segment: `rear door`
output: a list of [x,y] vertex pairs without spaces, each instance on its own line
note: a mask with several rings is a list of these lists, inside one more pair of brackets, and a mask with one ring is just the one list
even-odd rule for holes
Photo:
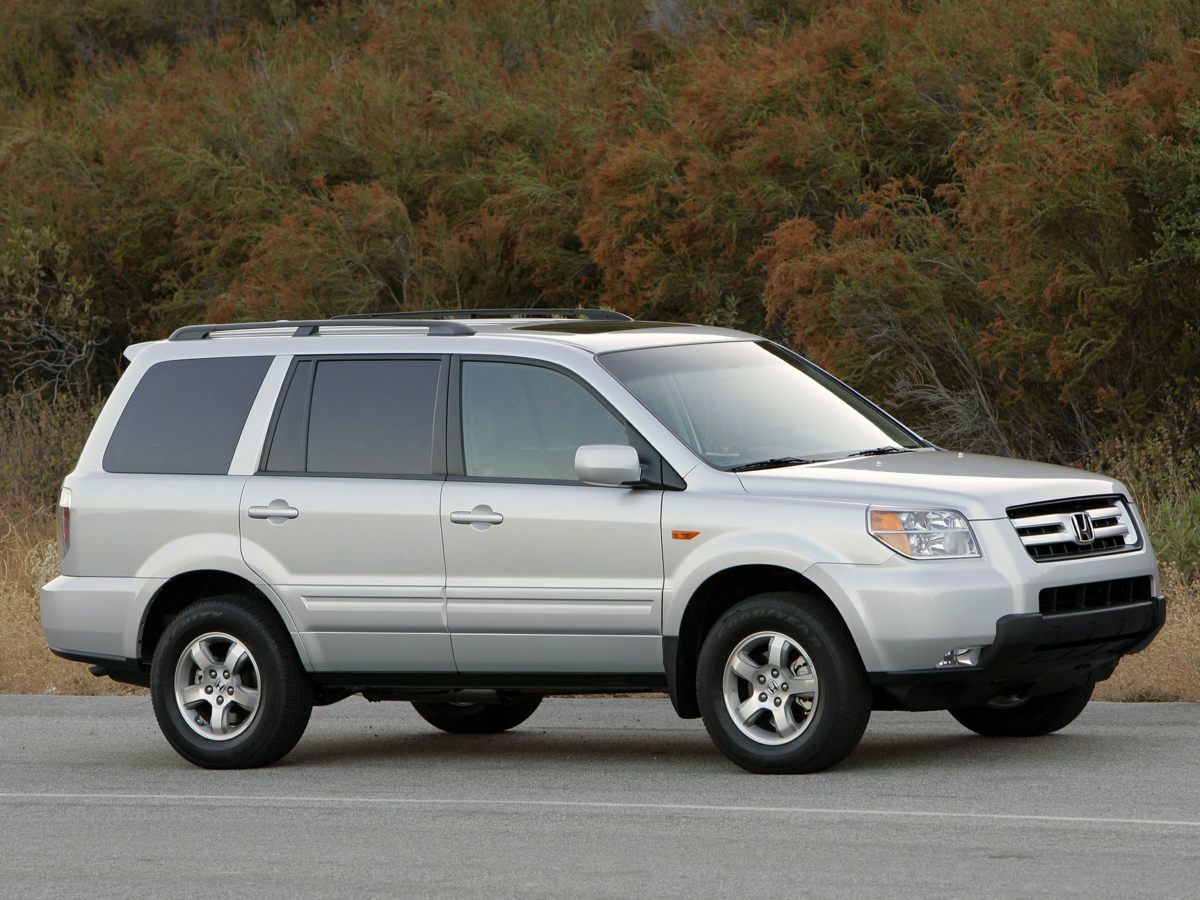
[[451,473],[442,493],[441,522],[448,576],[447,610],[457,663],[461,672],[659,674],[663,669],[660,631],[663,570],[660,529],[662,490],[585,485],[574,476],[574,452],[583,444],[627,444],[641,439],[575,375],[553,367],[518,360],[464,358],[452,379],[449,453]]
[[445,577],[439,521],[439,497],[445,472],[444,431],[448,360],[439,356],[296,358],[258,472],[246,481],[240,505],[243,558],[279,593],[297,623],[317,671],[398,673],[455,671],[443,600]]

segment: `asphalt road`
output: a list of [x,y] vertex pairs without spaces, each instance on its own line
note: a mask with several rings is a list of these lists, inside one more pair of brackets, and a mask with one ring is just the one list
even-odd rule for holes
[[431,730],[404,704],[369,704],[357,698],[315,712],[307,734],[292,755],[268,770],[204,772],[181,761],[158,734],[148,698],[0,696],[0,894],[13,897],[132,896],[287,897],[368,894],[407,896],[735,896],[739,897],[910,896],[1200,896],[1200,704],[1094,704],[1063,734],[1032,740],[986,739],[969,734],[944,714],[878,713],[852,758],[826,774],[792,777],[751,776],[723,761],[699,723],[677,720],[664,699],[548,700],[529,722],[509,735],[454,737]]

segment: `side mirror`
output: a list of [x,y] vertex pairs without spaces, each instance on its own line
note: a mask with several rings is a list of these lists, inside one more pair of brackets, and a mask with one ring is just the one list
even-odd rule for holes
[[609,486],[618,486],[635,484],[641,480],[641,465],[636,449],[627,445],[586,445],[578,447],[575,458],[575,470],[577,478],[586,484]]

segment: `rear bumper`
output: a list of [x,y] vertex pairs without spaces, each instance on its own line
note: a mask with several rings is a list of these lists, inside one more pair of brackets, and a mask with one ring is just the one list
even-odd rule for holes
[[1036,613],[1006,615],[997,620],[995,641],[981,652],[978,666],[870,673],[877,709],[928,710],[977,705],[999,695],[1033,696],[1060,691],[1088,681],[1100,681],[1110,676],[1121,656],[1144,650],[1165,623],[1165,598],[1156,597],[1122,606],[1047,615]]
[[96,662],[138,658],[139,633],[143,614],[154,594],[163,583],[163,579],[60,576],[43,586],[40,593],[41,623],[48,644],[58,655],[73,659]]

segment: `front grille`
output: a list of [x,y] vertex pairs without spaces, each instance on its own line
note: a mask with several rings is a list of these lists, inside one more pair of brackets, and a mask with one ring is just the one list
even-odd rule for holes
[[1150,599],[1152,595],[1152,581],[1149,575],[1139,576],[1041,589],[1039,597],[1040,610],[1042,614],[1048,614],[1104,608],[1124,605]]
[[1136,549],[1141,545],[1132,516],[1123,497],[1113,495],[1064,500],[1008,508],[1007,513],[1021,541],[1030,557],[1039,562],[1116,553]]

